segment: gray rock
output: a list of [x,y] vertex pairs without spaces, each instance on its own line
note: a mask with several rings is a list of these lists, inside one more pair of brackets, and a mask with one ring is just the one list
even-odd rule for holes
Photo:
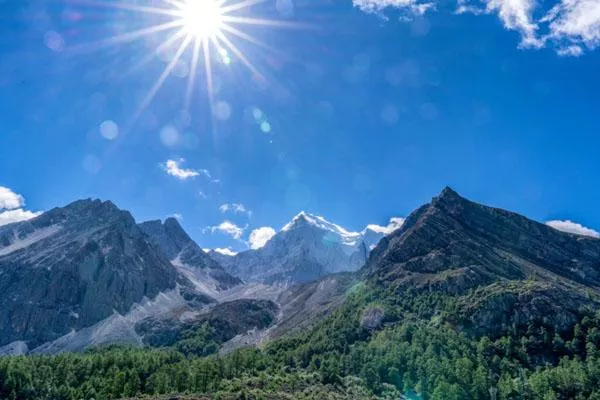
[[181,265],[206,270],[208,276],[212,278],[217,284],[219,290],[225,290],[242,283],[240,279],[233,276],[226,272],[221,265],[201,249],[189,236],[184,230],[175,218],[168,218],[163,222],[159,220],[146,222],[139,224],[140,229],[150,237],[153,243],[157,245],[163,252],[176,266]]
[[0,228],[0,318],[0,346],[16,341],[25,341],[30,348],[62,336],[68,332],[90,326],[116,312],[125,314],[134,303],[146,298],[153,298],[161,292],[175,288],[176,284],[190,285],[189,281],[177,272],[160,249],[151,243],[128,212],[120,210],[112,203],[95,200],[81,200],[62,208],[55,208],[29,221],[8,225]]

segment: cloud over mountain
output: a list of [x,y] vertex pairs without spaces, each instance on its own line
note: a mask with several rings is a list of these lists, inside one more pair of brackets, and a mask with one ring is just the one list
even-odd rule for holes
[[569,220],[554,220],[546,222],[546,225],[550,226],[558,230],[575,234],[593,237],[600,238],[600,233],[590,228],[585,227],[582,225]]
[[249,245],[251,249],[258,249],[264,247],[267,242],[274,236],[275,236],[276,232],[272,227],[261,227],[252,231],[249,237]]
[[8,188],[0,186],[0,226],[31,219],[41,214],[41,212],[34,212],[24,209],[25,203],[24,197]]

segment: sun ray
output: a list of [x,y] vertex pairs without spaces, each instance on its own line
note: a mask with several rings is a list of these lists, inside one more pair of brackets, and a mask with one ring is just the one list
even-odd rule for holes
[[221,32],[218,32],[217,35],[220,40],[225,44],[227,48],[233,52],[258,78],[264,79],[264,76],[260,72],[234,44]]
[[127,3],[119,1],[104,1],[82,0],[76,0],[71,2],[73,4],[78,4],[97,7],[102,8],[108,8],[140,12],[144,13],[175,17],[178,15],[176,10],[171,9],[167,8],[163,8],[147,6],[143,6],[135,4]]
[[[245,11],[256,5],[268,2],[268,0],[92,0],[70,0],[77,4],[119,10],[146,15],[165,17],[166,21],[150,18],[155,24],[144,28],[122,33],[98,41],[69,47],[69,51],[89,51],[128,43],[164,33],[165,37],[159,44],[152,44],[152,50],[134,59],[133,66],[125,69],[125,77],[139,70],[160,54],[173,48],[175,55],[168,63],[146,95],[133,119],[136,121],[157,95],[182,57],[190,68],[182,101],[184,109],[189,110],[193,99],[194,87],[203,68],[206,82],[206,92],[212,115],[215,100],[214,69],[219,62],[228,67],[233,58],[239,61],[254,77],[264,80],[264,75],[243,50],[240,42],[246,42],[283,57],[288,57],[274,47],[267,45],[240,27],[245,26],[284,28],[304,28],[308,26],[293,21],[262,18],[248,16]],[[230,53],[231,58],[224,50]],[[185,52],[191,48],[191,52]]]
[[157,54],[159,54],[167,49],[174,44],[177,40],[188,34],[184,30],[179,30],[174,33],[166,40],[163,42],[152,51],[150,52],[140,60],[133,66],[129,68],[125,74],[129,74],[137,71],[144,66],[153,60]]
[[189,34],[182,42],[180,46],[175,54],[161,75],[155,83],[141,104],[139,108],[137,113],[135,114],[134,121],[138,119],[139,117],[152,101],[164,83],[167,78],[173,70],[180,59],[182,55],[189,45],[193,39]]
[[203,54],[205,63],[204,63],[207,85],[207,90],[211,112],[212,115],[214,102],[213,97],[213,87],[212,72],[210,52],[210,47],[208,41],[202,41],[203,50]]
[[70,51],[92,51],[118,44],[134,41],[143,37],[173,28],[181,27],[182,22],[178,20],[175,20],[161,24],[156,25],[112,37],[98,41],[69,47]]
[[264,3],[268,0],[246,0],[241,2],[229,5],[221,8],[223,16],[224,15],[226,15],[232,12],[251,7],[252,6],[258,4]]
[[186,111],[189,109],[191,102],[193,87],[195,82],[199,60],[201,43],[199,40],[194,41],[190,73],[186,90],[185,102],[184,106]]
[[268,45],[252,36],[228,24],[223,24],[222,29],[238,37],[256,45],[257,45],[274,53],[281,53],[273,47]]
[[311,26],[306,24],[288,21],[284,21],[271,19],[257,18],[236,16],[228,15],[224,15],[222,18],[224,23],[232,23],[252,25],[265,26],[275,27],[294,28],[310,28]]

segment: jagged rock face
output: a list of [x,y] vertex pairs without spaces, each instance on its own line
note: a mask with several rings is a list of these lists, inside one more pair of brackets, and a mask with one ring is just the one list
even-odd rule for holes
[[[529,322],[543,323],[549,315],[557,317],[549,326],[558,331],[564,331],[574,323],[581,307],[586,304],[597,308],[595,301],[584,295],[588,291],[596,292],[600,281],[600,240],[562,232],[514,213],[469,202],[447,187],[438,197],[409,216],[402,228],[383,239],[373,252],[362,272],[374,283],[397,290],[438,291],[459,296],[457,318],[455,322],[473,334],[497,334],[521,327]],[[467,295],[468,289],[476,289],[475,294]]]
[[377,248],[371,254],[366,271],[383,280],[420,275],[424,277],[453,271],[474,277],[462,281],[478,284],[502,279],[521,279],[532,276],[552,274],[587,285],[600,285],[600,240],[562,232],[514,213],[470,202],[447,188],[429,204],[420,208],[409,217],[402,228],[382,240]]
[[125,314],[133,304],[147,298],[152,298],[163,291],[175,288],[177,283],[188,286],[190,282],[178,273],[159,249],[150,243],[147,237],[137,226],[132,216],[127,212],[119,210],[113,203],[96,200],[82,200],[63,208],[53,209],[32,220],[0,227],[0,321],[0,345],[18,341],[26,341],[30,348],[47,341],[53,340],[71,331],[89,326],[111,315],[115,311]]
[[159,220],[146,222],[139,224],[140,229],[148,235],[151,239],[163,252],[172,262],[177,267],[183,266],[198,269],[203,269],[207,278],[213,282],[206,282],[210,285],[216,285],[216,289],[221,290],[225,290],[243,282],[240,279],[230,275],[224,270],[222,266],[202,250],[189,236],[183,229],[179,223],[175,218],[167,218],[164,223]]
[[210,339],[219,344],[231,339],[237,335],[244,334],[250,330],[267,328],[276,320],[278,308],[276,304],[271,301],[265,300],[241,299],[217,305],[208,311],[189,316],[181,320],[168,320],[151,317],[139,322],[135,328],[137,333],[142,335],[144,343],[151,346],[171,346],[180,341],[194,336],[194,332],[204,324],[207,324],[210,329]]
[[527,331],[528,326],[543,326],[566,337],[570,334],[571,328],[579,321],[581,314],[593,301],[574,288],[567,289],[562,286],[547,282],[529,281],[501,281],[479,289],[471,294],[460,299],[457,314],[450,316],[453,321],[464,330],[476,336],[485,334],[492,337],[496,337],[505,332],[518,333],[523,333]]
[[365,241],[362,233],[348,231],[320,217],[301,212],[262,248],[243,252],[234,256],[218,255],[218,259],[230,273],[248,281],[255,281],[271,283],[280,282],[302,283],[311,281],[328,274],[346,271],[356,271],[364,264],[369,253],[369,248],[376,240],[377,232],[370,232],[369,240]]

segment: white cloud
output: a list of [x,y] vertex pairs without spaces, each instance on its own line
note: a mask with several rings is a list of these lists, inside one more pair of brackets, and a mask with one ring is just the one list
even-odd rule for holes
[[210,179],[213,179],[209,171],[204,169],[187,169],[182,167],[182,165],[186,160],[182,158],[178,160],[167,160],[165,163],[161,164],[166,173],[177,178],[177,179],[184,180],[190,179],[202,175]]
[[543,46],[543,40],[539,39],[537,35],[538,26],[534,21],[532,15],[536,5],[535,0],[486,0],[486,12],[491,13],[497,13],[505,28],[510,30],[514,30],[520,33],[522,38],[521,46],[538,48]]
[[34,212],[24,209],[25,201],[23,197],[8,188],[0,186],[0,226],[6,225],[11,223],[25,221],[40,215],[42,212]]
[[19,208],[24,205],[24,199],[20,194],[14,193],[11,189],[4,187],[0,186],[0,210],[4,209],[9,210]]
[[267,242],[277,233],[272,227],[261,227],[252,231],[249,237],[249,245],[251,249],[258,249],[264,247]]
[[562,0],[560,3],[553,7],[543,20],[549,22],[549,31],[548,38],[559,43],[565,44],[558,51],[564,55],[580,56],[583,52],[582,44],[590,48],[594,48],[600,45],[600,1],[596,0]]
[[222,213],[232,212],[235,214],[246,214],[250,217],[252,215],[252,211],[247,209],[243,204],[239,203],[235,203],[227,204],[228,203],[224,204],[219,207],[219,211]]
[[[564,0],[545,2],[538,0],[457,0],[456,7],[457,14],[470,13],[475,15],[486,14],[496,14],[506,29],[518,32],[521,37],[520,48],[533,48],[552,47],[560,56],[581,56],[587,50],[594,49],[600,46],[600,0]],[[392,8],[413,14],[420,15],[435,7],[436,2],[429,2],[425,0],[353,0],[353,4],[365,12],[378,15],[384,18],[383,11]]]
[[41,212],[34,212],[22,209],[18,209],[8,210],[0,213],[0,226],[6,225],[11,223],[25,221],[33,218],[38,216],[42,214]]
[[403,224],[405,220],[404,218],[396,217],[392,217],[389,222],[387,226],[382,226],[374,224],[367,225],[367,228],[377,233],[381,233],[382,234],[387,235],[391,233],[400,228]]
[[220,254],[228,256],[235,256],[237,253],[233,251],[229,248],[215,248],[214,251]]
[[174,213],[169,217],[175,218],[177,220],[181,222],[184,219],[182,214],[178,213]]
[[385,9],[392,8],[404,10],[416,15],[422,15],[430,9],[434,8],[434,4],[430,2],[415,0],[353,0],[353,4],[364,12],[383,16],[382,14]]
[[592,229],[585,227],[578,223],[573,222],[569,220],[553,220],[545,223],[549,226],[558,230],[575,234],[593,237],[600,238],[600,233]]
[[575,45],[565,47],[557,49],[557,54],[561,56],[570,56],[577,57],[582,56],[584,52],[582,47]]
[[218,225],[214,226],[208,228],[212,234],[219,232],[230,236],[236,239],[240,239],[245,231],[246,227],[241,227],[230,221],[226,220]]

